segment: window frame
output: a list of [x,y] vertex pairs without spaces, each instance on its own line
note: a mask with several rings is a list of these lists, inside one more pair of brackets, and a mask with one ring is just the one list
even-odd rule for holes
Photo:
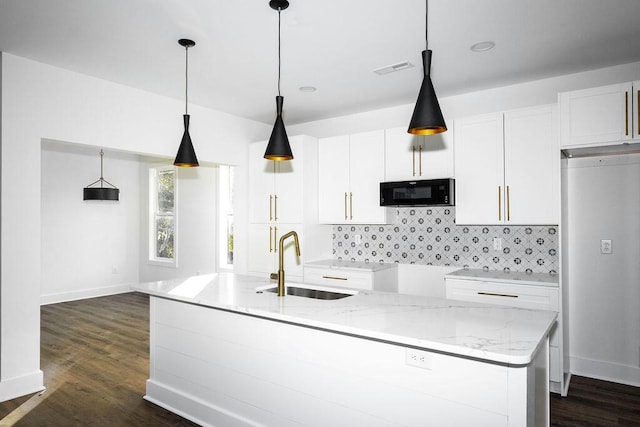
[[[153,265],[174,268],[178,268],[178,188],[177,169],[174,165],[160,164],[149,166],[148,173],[149,194],[148,217],[148,253],[147,260],[148,264]],[[157,233],[156,222],[158,216],[164,216],[159,213],[158,202],[158,176],[163,172],[172,171],[174,188],[173,195],[173,258],[163,258],[156,256],[157,250],[157,241],[156,237]]]

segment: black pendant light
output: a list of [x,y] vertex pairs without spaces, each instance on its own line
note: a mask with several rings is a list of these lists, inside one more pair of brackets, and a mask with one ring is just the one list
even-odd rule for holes
[[276,96],[276,110],[277,114],[273,129],[264,155],[265,159],[281,161],[294,159],[289,142],[282,117],[283,98],[280,93],[281,56],[280,51],[280,21],[280,17],[281,11],[287,9],[289,5],[288,0],[270,0],[269,5],[271,8],[278,11],[278,96]]
[[195,46],[195,42],[193,40],[185,39],[181,39],[177,42],[185,48],[185,114],[183,115],[184,127],[184,132],[182,138],[174,163],[175,166],[184,167],[195,167],[200,166],[198,162],[188,129],[190,117],[188,113],[188,48]]
[[[100,151],[100,178],[83,189],[83,200],[100,200],[119,201],[119,189],[107,181],[103,177],[103,159],[104,153],[102,149]],[[99,183],[100,187],[91,187]],[[104,184],[106,184],[110,187],[105,187]]]
[[425,32],[426,40],[426,48],[422,53],[422,57],[424,73],[424,77],[409,126],[408,133],[420,135],[429,135],[444,132],[447,130],[446,124],[439,105],[430,75],[430,70],[432,51],[428,49],[428,0],[426,2],[426,28]]

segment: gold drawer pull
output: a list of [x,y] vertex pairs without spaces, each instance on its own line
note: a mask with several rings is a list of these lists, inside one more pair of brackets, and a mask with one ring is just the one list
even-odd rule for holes
[[514,298],[518,298],[518,295],[506,294],[495,293],[487,292],[477,292],[478,295],[492,296],[505,297]]
[[412,162],[413,160],[412,167],[412,175],[415,176],[416,174],[416,170],[415,166],[416,162],[415,156],[416,158],[416,150],[415,146],[412,146]]
[[349,279],[347,278],[332,276],[324,276],[323,274],[322,278],[324,279],[339,280],[346,281]]

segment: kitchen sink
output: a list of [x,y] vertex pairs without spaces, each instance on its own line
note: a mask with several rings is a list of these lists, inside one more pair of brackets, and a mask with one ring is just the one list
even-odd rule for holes
[[[304,285],[286,285],[286,294],[288,295],[325,300],[334,300],[348,297],[356,294],[359,292],[353,290],[319,287]],[[259,293],[266,292],[277,293],[277,285],[269,285],[271,286],[257,288],[255,292]]]

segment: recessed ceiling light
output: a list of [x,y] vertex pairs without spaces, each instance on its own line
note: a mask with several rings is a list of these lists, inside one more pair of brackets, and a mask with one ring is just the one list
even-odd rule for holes
[[299,91],[302,92],[309,93],[314,92],[317,90],[316,87],[310,86],[303,86],[299,88]]
[[403,61],[398,63],[378,68],[373,70],[373,72],[377,74],[382,75],[414,67],[414,65],[408,61]]
[[494,48],[495,46],[495,42],[491,41],[482,41],[471,45],[470,50],[471,50],[475,52],[482,52],[490,50]]

